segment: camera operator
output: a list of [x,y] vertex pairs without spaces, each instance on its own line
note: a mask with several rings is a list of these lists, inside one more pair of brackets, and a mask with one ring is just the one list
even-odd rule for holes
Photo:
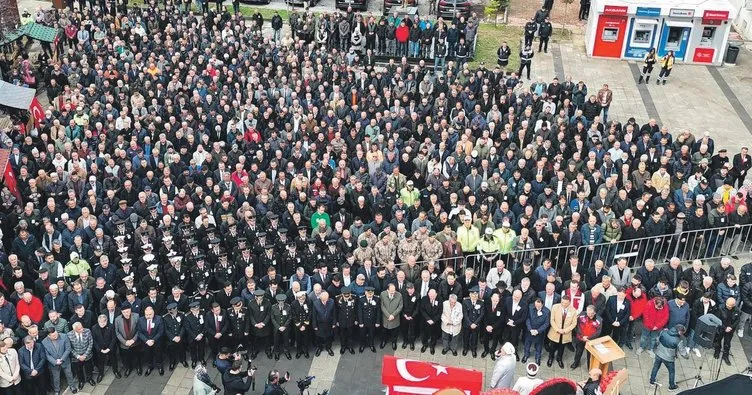
[[231,368],[222,375],[222,381],[225,393],[229,395],[233,395],[244,394],[249,391],[253,383],[256,369],[250,366],[246,371],[242,371],[243,360],[239,358],[232,362]]
[[270,371],[267,382],[264,389],[263,395],[285,395],[289,393],[281,385],[285,383],[290,380],[289,372],[285,373],[284,377],[280,377],[279,371],[275,370]]

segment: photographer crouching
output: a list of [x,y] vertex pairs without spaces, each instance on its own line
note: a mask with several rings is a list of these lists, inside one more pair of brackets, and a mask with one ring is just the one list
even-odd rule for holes
[[254,384],[256,368],[249,363],[247,370],[242,370],[243,360],[239,358],[233,361],[229,370],[222,375],[222,381],[225,393],[229,395],[235,395],[246,394]]

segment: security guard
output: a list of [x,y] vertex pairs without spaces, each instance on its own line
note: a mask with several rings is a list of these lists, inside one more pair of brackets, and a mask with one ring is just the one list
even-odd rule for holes
[[351,341],[354,335],[354,329],[357,325],[357,311],[356,300],[352,297],[351,288],[347,286],[342,288],[341,293],[337,298],[337,313],[340,342],[341,342],[340,354],[344,354],[345,350],[349,350],[351,354],[355,353],[352,347]]
[[475,359],[477,356],[477,350],[478,336],[481,327],[484,314],[483,301],[478,298],[479,288],[476,286],[470,289],[470,296],[463,301],[463,351],[462,353],[465,357],[470,350]]
[[251,359],[255,359],[260,349],[264,348],[268,359],[272,359],[271,348],[268,339],[271,332],[271,327],[270,304],[265,296],[265,291],[261,290],[256,290],[254,294],[255,298],[249,302],[248,310],[250,317],[250,332],[252,336],[250,349],[251,353]]
[[226,346],[235,352],[245,348],[246,339],[249,333],[249,318],[248,309],[243,306],[243,300],[239,297],[235,296],[230,301],[231,306],[228,310],[227,313],[230,326],[227,335]]
[[223,284],[227,282],[234,284],[238,278],[240,272],[228,261],[227,252],[220,252],[217,256],[217,263],[214,267],[214,279],[217,284]]
[[210,266],[206,264],[204,255],[200,254],[192,258],[193,265],[190,269],[190,278],[194,284],[201,283],[207,284],[212,278],[212,270]]
[[298,253],[296,245],[294,240],[287,240],[287,247],[282,260],[282,266],[279,274],[282,276],[283,282],[287,282],[294,275],[295,271],[298,267],[302,266],[302,254]]
[[165,332],[168,356],[170,360],[169,369],[174,370],[179,360],[184,367],[188,368],[185,351],[185,331],[184,327],[186,319],[183,313],[178,310],[176,303],[171,303],[167,305],[168,313],[163,316],[163,320],[165,324]]
[[275,251],[275,245],[268,241],[264,248],[264,254],[261,259],[262,267],[263,272],[267,272],[268,267],[273,267],[277,268],[281,260],[277,253]]
[[271,316],[272,326],[274,331],[273,335],[274,349],[274,356],[275,360],[280,360],[280,353],[283,353],[288,360],[292,359],[288,348],[289,340],[290,326],[292,319],[290,305],[286,303],[287,296],[283,293],[280,293],[275,296],[276,302],[271,308]]
[[358,316],[357,321],[361,330],[361,337],[362,342],[359,350],[362,354],[366,346],[370,348],[372,352],[377,352],[374,343],[374,338],[376,330],[381,326],[381,316],[382,316],[379,297],[374,295],[375,289],[374,287],[369,286],[365,288],[365,295],[361,296],[359,303]]
[[296,347],[297,345],[296,359],[303,355],[307,358],[309,358],[308,346],[309,338],[309,329],[312,319],[312,309],[307,299],[306,292],[304,291],[300,291],[295,294],[297,300],[291,304],[292,322],[295,328],[295,332],[294,332]]
[[199,361],[205,366],[204,351],[206,342],[204,335],[204,316],[201,312],[201,303],[197,301],[194,301],[189,305],[190,311],[185,317],[184,331],[188,346],[192,362],[191,365],[194,369]]

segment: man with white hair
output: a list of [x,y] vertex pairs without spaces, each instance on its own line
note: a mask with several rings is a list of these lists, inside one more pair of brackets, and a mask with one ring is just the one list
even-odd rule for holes
[[443,302],[443,309],[441,317],[442,341],[443,344],[442,355],[446,355],[450,350],[454,356],[456,356],[458,347],[460,333],[462,328],[463,312],[462,305],[457,303],[457,295],[453,293],[449,295],[448,300]]
[[491,389],[497,389],[512,388],[512,384],[515,370],[516,360],[516,352],[515,348],[511,343],[507,342],[495,353],[497,360],[492,374],[492,378],[489,387]]
[[90,330],[85,328],[79,321],[72,325],[72,330],[67,334],[71,345],[71,353],[72,369],[79,381],[78,390],[83,389],[87,378],[90,385],[95,386],[96,384],[92,376],[93,368],[91,362],[93,355],[93,338]]

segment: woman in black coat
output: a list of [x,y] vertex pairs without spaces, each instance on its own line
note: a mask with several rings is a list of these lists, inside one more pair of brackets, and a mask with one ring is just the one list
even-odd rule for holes
[[96,381],[98,383],[102,381],[104,374],[104,369],[108,359],[112,364],[113,374],[118,378],[121,378],[118,368],[116,355],[115,357],[117,339],[114,330],[114,326],[109,324],[108,319],[106,315],[99,315],[97,324],[92,327],[91,331],[94,343],[93,347],[98,374]]

